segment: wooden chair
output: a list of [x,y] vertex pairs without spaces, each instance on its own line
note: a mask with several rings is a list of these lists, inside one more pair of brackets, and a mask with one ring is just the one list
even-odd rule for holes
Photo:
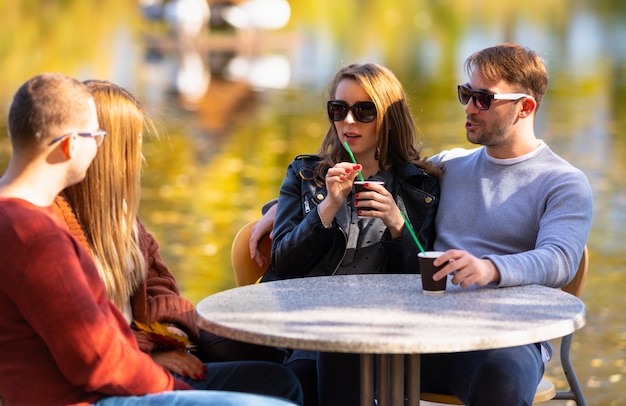
[[[545,378],[542,379],[537,388],[533,404],[541,403],[553,400],[574,400],[577,406],[586,406],[586,402],[583,395],[581,386],[575,373],[570,357],[570,351],[573,334],[569,334],[561,339],[560,352],[561,365],[569,385],[569,390],[565,391],[556,391],[554,384]],[[580,296],[587,275],[589,262],[587,245],[585,245],[576,275],[562,290],[578,297]],[[464,404],[455,396],[431,393],[421,393],[421,399],[427,401],[441,404],[458,405]]]
[[[267,270],[268,265],[262,268],[253,260],[250,258],[249,245],[249,241],[254,225],[259,221],[257,220],[247,224],[240,229],[234,238],[231,250],[231,261],[237,286],[242,286],[255,283],[262,277]],[[268,259],[270,258],[271,246],[271,241],[269,236],[265,236],[261,241],[258,248],[265,254]]]

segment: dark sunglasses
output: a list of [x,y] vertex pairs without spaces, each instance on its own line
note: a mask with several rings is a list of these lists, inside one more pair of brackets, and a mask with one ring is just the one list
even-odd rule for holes
[[376,107],[374,103],[369,101],[359,102],[356,103],[351,106],[344,101],[340,100],[332,100],[327,102],[327,108],[329,119],[332,121],[341,121],[345,119],[350,110],[356,120],[363,123],[369,123],[375,120],[377,115]]
[[465,85],[458,85],[458,97],[461,104],[467,105],[470,99],[471,98],[475,107],[479,110],[485,111],[489,109],[493,100],[514,100],[516,101],[523,98],[532,98],[533,96],[523,93],[499,94],[494,94],[478,90],[474,90]]

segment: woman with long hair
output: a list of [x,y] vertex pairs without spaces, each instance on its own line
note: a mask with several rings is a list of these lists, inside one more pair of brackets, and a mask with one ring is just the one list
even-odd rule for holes
[[[194,304],[180,296],[176,280],[160,256],[158,243],[139,220],[140,187],[143,133],[147,129],[154,129],[154,125],[142,106],[131,93],[121,87],[106,81],[91,80],[85,82],[92,92],[96,106],[100,127],[107,132],[107,138],[100,148],[83,181],[66,189],[55,200],[55,211],[61,216],[76,239],[91,253],[109,297],[130,325],[143,327],[134,330],[140,348],[151,356],[155,362],[184,379],[196,389],[213,389],[259,393],[288,398],[297,402],[301,401],[301,391],[296,379],[291,372],[276,362],[258,361],[238,361],[206,364],[202,353],[179,346],[180,341],[206,350],[201,337],[212,335],[198,330]],[[156,322],[168,331],[146,332]]]
[[[391,71],[376,63],[346,65],[337,72],[328,87],[327,109],[329,128],[316,155],[299,155],[290,163],[281,188],[275,215],[270,266],[262,281],[299,277],[342,274],[373,273],[419,273],[417,254],[419,250],[405,223],[409,220],[423,248],[432,249],[435,234],[434,221],[439,199],[438,169],[423,160],[420,156],[421,151],[403,87]],[[358,356],[295,351],[286,364],[298,374],[305,391],[305,404],[316,404],[314,376],[319,376],[319,402],[325,405],[347,405],[359,403],[350,387],[358,387]],[[365,181],[364,190],[356,191],[352,186],[361,176]],[[317,374],[311,371],[317,359]]]

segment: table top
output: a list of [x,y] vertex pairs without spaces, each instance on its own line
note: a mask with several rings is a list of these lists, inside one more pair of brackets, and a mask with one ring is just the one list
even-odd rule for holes
[[201,327],[223,337],[263,345],[331,352],[405,354],[454,352],[507,347],[543,341],[564,336],[584,326],[586,319],[585,306],[578,298],[560,290],[536,285],[502,288],[463,289],[450,283],[444,295],[423,295],[420,275],[372,274],[366,275],[349,275],[292,279],[245,286],[220,292],[203,299],[197,307]]

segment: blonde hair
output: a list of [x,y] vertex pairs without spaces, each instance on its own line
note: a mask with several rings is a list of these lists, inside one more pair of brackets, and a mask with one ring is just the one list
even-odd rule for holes
[[[421,146],[418,142],[413,119],[409,109],[405,92],[400,82],[390,70],[380,65],[371,63],[349,65],[338,70],[328,87],[328,100],[334,99],[338,85],[344,79],[354,79],[370,97],[376,106],[377,115],[376,119],[377,133],[377,156],[381,169],[387,169],[395,164],[410,162],[432,173],[436,172],[436,168],[420,159]],[[316,180],[323,182],[326,171],[336,163],[351,159],[339,140],[334,122],[330,121],[330,126],[318,152],[322,159],[316,168]]]
[[83,228],[100,275],[105,285],[108,297],[122,312],[129,299],[144,280],[146,272],[146,264],[139,246],[137,220],[140,198],[140,180],[143,158],[141,150],[142,134],[146,126],[151,123],[142,106],[128,91],[109,82],[92,80],[84,82],[93,93],[100,127],[107,131],[106,139],[100,148],[83,181],[66,189],[67,198]]

